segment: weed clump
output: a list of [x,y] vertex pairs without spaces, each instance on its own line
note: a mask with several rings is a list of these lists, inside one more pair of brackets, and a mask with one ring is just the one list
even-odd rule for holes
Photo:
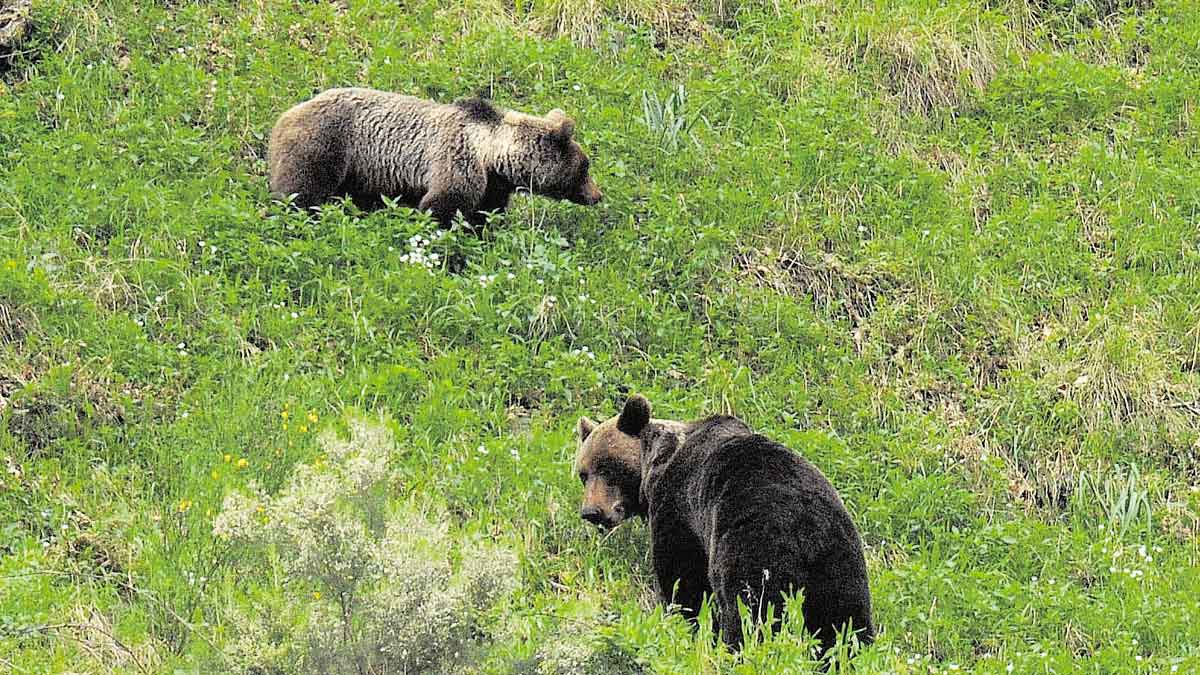
[[394,477],[387,461],[395,440],[383,425],[356,420],[350,422],[351,439],[343,441],[328,433],[321,440],[326,459],[300,466],[278,495],[268,496],[258,489],[229,495],[213,524],[216,536],[261,553],[271,552],[282,573],[277,593],[266,591],[252,603],[232,610],[226,656],[238,672],[305,673],[418,672],[459,672],[484,645],[484,621],[489,610],[515,589],[516,556],[499,546],[466,540],[454,547],[443,518],[412,505],[393,507],[388,498]]
[[609,619],[599,613],[588,612],[561,626],[552,638],[543,642],[532,659],[518,668],[518,672],[533,675],[637,675],[650,671],[638,662],[634,655],[613,640],[607,632],[611,627]]
[[535,672],[539,675],[638,675],[648,671],[638,663],[632,654],[609,642],[594,645],[578,639],[570,641],[556,641],[539,651],[537,668]]

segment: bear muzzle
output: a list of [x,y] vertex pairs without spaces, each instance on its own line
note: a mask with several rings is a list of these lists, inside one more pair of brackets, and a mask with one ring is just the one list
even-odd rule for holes
[[598,204],[603,198],[603,193],[594,182],[590,178],[572,201],[587,206],[592,206]]
[[589,505],[583,507],[580,512],[581,518],[598,526],[604,529],[611,529],[615,527],[625,520],[626,516],[626,512],[623,504],[619,503],[613,505],[611,513],[600,507]]

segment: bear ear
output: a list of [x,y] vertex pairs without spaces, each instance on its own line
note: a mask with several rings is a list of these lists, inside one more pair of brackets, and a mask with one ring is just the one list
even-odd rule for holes
[[553,135],[557,138],[564,140],[572,138],[575,127],[575,122],[565,114],[563,110],[557,108],[550,111],[546,116],[547,121],[550,123]]
[[579,419],[577,426],[577,433],[579,442],[584,442],[596,427],[596,423],[585,416]]
[[636,394],[628,399],[618,418],[617,425],[618,430],[630,436],[639,436],[644,427],[649,423],[651,415],[651,407],[649,401],[640,394]]

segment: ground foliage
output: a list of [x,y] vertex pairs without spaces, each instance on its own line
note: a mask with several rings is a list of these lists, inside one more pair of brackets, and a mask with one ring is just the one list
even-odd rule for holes
[[[380,569],[429,580],[430,609],[458,607],[452,620],[426,622],[434,667],[486,673],[785,673],[801,669],[808,647],[796,616],[733,659],[655,603],[640,523],[603,536],[578,520],[572,429],[578,414],[609,415],[629,391],[645,392],[667,418],[730,411],[810,457],[841,491],[866,540],[880,639],[858,656],[855,672],[1150,673],[1200,671],[1200,234],[1200,118],[1200,10],[1192,0],[865,0],[653,2],[638,0],[161,2],[36,0],[25,40],[0,77],[0,662],[6,672],[200,672],[400,668],[373,632],[405,598]],[[308,216],[268,200],[264,141],[277,114],[322,88],[356,83],[443,99],[480,93],[521,111],[569,110],[607,200],[597,209],[524,198],[483,233],[438,232],[427,217],[399,208],[364,214],[341,202]],[[365,435],[390,449],[367,496],[329,466]],[[327,487],[330,541],[285,517],[308,483]],[[321,577],[322,545],[359,551],[365,578]],[[246,529],[273,508],[284,536],[236,537],[219,516],[240,503]],[[416,552],[399,562],[379,550],[392,534]],[[475,601],[469,579],[474,572],[497,593]]]

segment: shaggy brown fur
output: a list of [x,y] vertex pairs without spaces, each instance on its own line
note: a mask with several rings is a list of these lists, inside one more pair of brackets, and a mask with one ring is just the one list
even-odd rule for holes
[[[781,612],[786,593],[802,591],[804,623],[826,650],[836,641],[836,633],[852,626],[861,642],[871,642],[874,632],[865,560],[859,534],[835,489],[815,466],[785,447],[755,433],[736,417],[716,416],[688,423],[651,419],[650,403],[640,395],[630,398],[619,416],[598,426],[586,418],[580,419],[581,448],[576,464],[585,480],[584,518],[610,527],[635,514],[649,519],[652,562],[661,599],[677,604],[685,616],[696,619],[705,595],[715,598],[717,627],[728,646],[738,649],[743,639],[737,606],[739,600],[748,606],[756,620],[764,620],[768,603]],[[616,489],[609,489],[611,473],[597,476],[583,468],[608,466],[620,466]],[[626,507],[607,506],[614,497]],[[589,517],[589,508],[599,508],[597,517]],[[595,489],[589,481],[604,481]],[[637,495],[635,508],[629,495]]]
[[466,99],[447,104],[365,88],[330,89],[284,113],[272,131],[268,152],[271,194],[278,199],[295,194],[295,203],[303,208],[316,205],[336,196],[348,195],[365,208],[377,207],[383,195],[431,212],[446,227],[458,211],[474,226],[483,224],[486,212],[505,209],[512,193],[522,188],[536,194],[593,206],[603,195],[588,173],[589,161],[579,144],[572,139],[575,123],[557,108],[543,118],[501,109],[482,99]]

